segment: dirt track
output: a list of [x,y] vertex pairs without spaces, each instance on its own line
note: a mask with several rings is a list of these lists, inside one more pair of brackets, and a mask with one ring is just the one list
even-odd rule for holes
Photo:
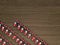
[[[41,2],[42,3],[37,3],[40,1],[36,1],[34,2],[33,0],[31,4],[31,1],[25,1],[25,2],[22,0],[23,1],[16,0],[18,1],[15,0],[15,3],[14,0],[8,1],[0,0],[0,19],[6,23],[10,26],[12,26],[13,30],[16,32],[28,41],[33,45],[35,45],[31,42],[32,41],[28,39],[25,37],[21,35],[23,34],[18,33],[19,31],[18,32],[16,28],[13,28],[12,23],[14,20],[13,16],[14,17],[15,17],[19,19],[20,20],[22,20],[20,21],[30,29],[33,31],[44,40],[49,44],[47,45],[60,45],[60,2],[59,4],[60,1],[59,0],[55,1],[56,0],[50,1],[47,3],[46,1],[48,0],[44,1],[41,1]],[[16,43],[12,41],[14,40],[12,40],[5,35],[4,34],[3,32],[2,34],[9,40],[11,40],[9,41],[15,45],[16,45],[18,44],[14,44]],[[1,30],[0,32],[1,33]]]

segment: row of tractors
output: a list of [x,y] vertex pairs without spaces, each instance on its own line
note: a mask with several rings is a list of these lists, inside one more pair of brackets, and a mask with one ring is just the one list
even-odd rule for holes
[[3,45],[12,45],[1,33],[0,36],[0,44]]
[[35,45],[48,45],[46,42],[39,37],[36,35],[38,34],[36,34],[32,31],[29,29],[22,23],[21,23],[18,19],[14,21],[13,26],[17,28],[20,32],[20,33],[24,33],[22,34],[28,38],[28,39],[32,40],[32,43],[33,41]]
[[[0,32],[1,31],[7,35],[7,36],[12,38],[13,41],[14,39],[17,44],[18,42],[18,45],[32,45],[30,43],[25,40],[20,36],[19,36],[11,29],[10,28],[10,27],[5,24],[4,23],[0,21],[0,30],[1,28]],[[5,45],[7,45],[6,43]]]
[[[21,34],[22,32],[24,36],[25,36],[33,42],[34,42],[35,45],[48,45],[46,42],[39,37],[33,32],[25,26],[18,20],[15,20],[13,23],[14,28],[18,28],[17,29]],[[6,25],[6,24],[1,21],[0,22],[0,27],[1,31],[7,35],[7,36],[12,38],[13,41],[14,39],[17,44],[18,42],[18,45],[32,45],[27,41],[23,39],[25,38],[23,38],[19,35],[15,33],[17,32],[15,32],[11,29],[10,28],[10,27]],[[2,45],[10,45],[6,43],[6,41],[2,41],[2,38],[0,38],[0,42],[2,42]],[[13,44],[9,44],[11,45]]]

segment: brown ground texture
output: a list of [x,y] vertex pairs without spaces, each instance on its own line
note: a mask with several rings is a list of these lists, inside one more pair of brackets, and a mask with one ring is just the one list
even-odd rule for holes
[[[11,27],[17,34],[22,36],[22,37],[33,45],[35,44],[30,40],[26,38],[23,34],[19,33],[19,31],[15,28],[12,26],[15,19],[14,17],[18,18],[22,23],[30,29],[36,34],[48,43],[48,45],[60,45],[60,0],[0,0],[0,20],[1,20],[7,24],[7,25],[11,26]],[[6,37],[10,42],[11,43],[14,45],[17,45],[17,43],[14,43],[16,42],[9,37],[0,31],[0,33]]]

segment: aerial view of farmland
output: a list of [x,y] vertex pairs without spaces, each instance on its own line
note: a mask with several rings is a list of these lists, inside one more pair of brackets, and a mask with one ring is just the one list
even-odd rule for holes
[[0,45],[60,45],[60,1],[58,0],[0,0]]

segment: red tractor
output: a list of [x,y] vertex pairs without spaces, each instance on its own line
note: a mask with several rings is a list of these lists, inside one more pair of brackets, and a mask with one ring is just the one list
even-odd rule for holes
[[20,28],[20,32],[23,33],[24,31],[24,27],[22,25]]
[[16,39],[17,36],[15,34],[12,38],[12,39]]
[[2,45],[6,45],[6,43],[7,42],[3,41]]
[[8,34],[9,38],[12,34],[12,32],[9,32]]
[[19,31],[21,26],[20,24],[17,26],[18,28]]
[[1,45],[13,45],[11,44],[10,44],[8,40],[0,34],[0,41]]
[[5,29],[4,25],[3,27],[2,25],[2,31],[6,30]]
[[7,28],[5,31],[5,33],[6,35],[9,31]]
[[40,45],[45,45],[44,42],[41,41],[37,44]]
[[19,38],[16,38],[16,39],[17,44],[20,40]]
[[24,30],[24,35],[27,35],[28,33],[28,31],[26,30]]
[[21,45],[23,42],[21,39],[18,44]]
[[19,23],[18,22],[14,22],[14,27],[18,27]]
[[0,39],[0,43],[1,43],[3,39],[1,37]]

